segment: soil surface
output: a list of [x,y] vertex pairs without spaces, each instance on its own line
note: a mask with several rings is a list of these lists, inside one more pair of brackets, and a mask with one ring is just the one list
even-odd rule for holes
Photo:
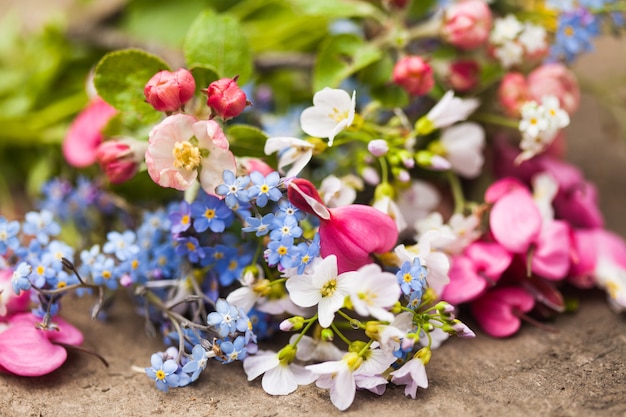
[[[82,330],[85,336],[84,347],[97,351],[109,361],[109,368],[85,353],[71,352],[65,365],[50,375],[35,379],[0,375],[0,415],[6,417],[21,416],[137,416],[156,415],[179,416],[211,416],[380,415],[407,416],[421,415],[476,416],[626,416],[626,316],[610,310],[601,291],[579,292],[580,308],[576,313],[563,315],[548,324],[560,330],[554,333],[525,324],[518,334],[506,340],[494,340],[480,332],[470,319],[466,322],[478,332],[474,340],[451,340],[435,351],[427,369],[430,387],[419,391],[416,400],[404,397],[404,388],[390,384],[382,398],[368,392],[358,392],[354,404],[344,413],[338,412],[330,402],[327,392],[312,385],[300,388],[292,395],[275,398],[264,393],[259,380],[248,382],[240,364],[223,365],[211,363],[198,382],[184,389],[175,389],[166,394],[158,391],[145,374],[134,371],[133,366],[148,367],[151,353],[165,348],[160,340],[147,338],[142,319],[136,315],[127,296],[122,295],[111,311],[107,322],[90,321],[91,299],[66,299],[62,316]],[[568,160],[577,164],[600,189],[601,203],[609,228],[626,237],[626,219],[623,214],[626,206],[626,141],[616,119],[605,103],[606,96],[584,94],[581,106],[568,129]],[[604,38],[596,43],[597,51],[581,58],[574,66],[584,83],[603,84],[626,108],[626,41]]]

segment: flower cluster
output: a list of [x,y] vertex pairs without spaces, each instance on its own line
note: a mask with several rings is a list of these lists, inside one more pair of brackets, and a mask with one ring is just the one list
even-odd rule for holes
[[[0,370],[34,376],[56,369],[65,359],[51,334],[24,324],[20,311],[30,304],[43,329],[72,327],[56,317],[64,293],[97,294],[93,315],[105,319],[108,300],[128,288],[150,328],[163,334],[166,350],[152,354],[146,374],[162,392],[194,383],[214,360],[224,365],[240,360],[250,382],[262,376],[261,387],[271,395],[286,395],[311,382],[330,392],[330,401],[341,411],[351,406],[358,388],[382,395],[389,383],[402,386],[411,398],[428,385],[426,370],[434,350],[450,335],[471,339],[475,334],[457,315],[455,305],[466,304],[483,332],[498,338],[516,334],[523,320],[535,323],[566,310],[562,287],[605,288],[615,310],[626,310],[626,242],[605,229],[594,186],[561,157],[564,131],[580,101],[579,83],[565,64],[590,48],[603,23],[621,29],[619,2],[547,1],[540,10],[517,4],[500,9],[482,0],[438,1],[434,8],[412,7],[405,1],[345,2],[345,16],[331,26],[310,75],[316,90],[302,93],[300,80],[282,87],[284,61],[267,63],[262,53],[255,62],[260,72],[252,82],[240,29],[207,40],[199,27],[233,27],[233,18],[207,12],[191,27],[184,50],[188,67],[171,71],[159,57],[133,49],[107,54],[94,72],[97,95],[71,125],[62,149],[68,163],[79,168],[98,163],[103,174],[98,182],[79,178],[76,188],[60,178],[45,183],[40,211],[27,212],[24,222],[0,218],[0,251],[4,280],[0,282],[0,319],[10,327],[0,335]],[[13,349],[7,335],[22,332],[47,347],[37,371],[19,371],[25,358]],[[292,334],[287,344],[275,351],[262,348],[266,339],[279,332]],[[123,82],[109,68],[136,68],[139,75]],[[78,344],[81,339],[69,330],[63,343]],[[215,56],[203,42],[219,42]],[[67,229],[80,231],[79,236],[60,236]],[[139,196],[139,187],[147,190],[148,198]],[[366,20],[367,31],[355,24]]]

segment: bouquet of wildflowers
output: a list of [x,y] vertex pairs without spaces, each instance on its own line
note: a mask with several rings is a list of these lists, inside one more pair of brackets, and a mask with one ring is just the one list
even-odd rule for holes
[[619,33],[624,23],[624,4],[609,0],[535,1],[282,0],[269,2],[242,0],[225,7],[218,1],[190,24],[182,48],[184,58],[176,69],[156,54],[134,48],[107,52],[90,75],[91,101],[72,122],[61,148],[67,164],[85,172],[46,181],[37,211],[27,212],[23,221],[0,218],[0,326],[0,371],[35,377],[57,369],[66,360],[66,350],[82,344],[81,333],[57,315],[68,292],[94,297],[93,317],[103,319],[119,291],[130,291],[151,332],[161,334],[167,346],[146,360],[145,372],[161,391],[190,385],[212,366],[240,361],[250,381],[262,376],[262,388],[271,395],[286,395],[311,382],[330,391],[330,400],[341,411],[352,405],[357,388],[383,394],[388,384],[402,385],[410,398],[428,386],[426,369],[434,349],[450,336],[473,338],[475,333],[461,321],[454,306],[465,305],[486,334],[503,338],[517,333],[523,320],[536,324],[570,307],[561,290],[567,286],[604,288],[615,310],[626,309],[626,243],[604,228],[594,186],[562,158],[565,128],[579,105],[579,84],[566,64],[593,47],[593,37],[611,30]]

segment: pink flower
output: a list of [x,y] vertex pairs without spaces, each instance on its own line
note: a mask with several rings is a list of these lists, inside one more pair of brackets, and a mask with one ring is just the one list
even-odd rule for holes
[[547,95],[551,95],[557,97],[561,106],[567,113],[571,114],[578,109],[580,101],[580,89],[575,75],[566,67],[560,63],[549,63],[541,66],[532,71],[528,76],[528,92],[531,98],[536,101],[540,101],[542,96]]
[[54,319],[59,330],[40,330],[35,326],[40,320],[30,313],[18,313],[0,321],[0,371],[23,376],[39,376],[47,374],[57,369],[65,362],[67,355],[65,348],[55,343],[70,345],[80,345],[83,341],[83,337],[80,331],[62,319],[58,318]]
[[442,29],[442,35],[448,42],[457,47],[463,49],[473,49],[479,47],[485,43],[488,39],[492,24],[492,17],[490,9],[484,1],[478,0],[467,0],[452,4],[447,8]]
[[229,170],[235,172],[236,168],[234,156],[228,149],[228,142],[220,126],[214,121],[198,121],[192,116],[184,114],[176,114],[166,118],[150,132],[148,149],[145,155],[148,172],[152,179],[161,186],[184,190],[188,189],[198,176],[203,190],[210,194],[215,194],[215,187],[221,183],[223,170]]
[[385,253],[394,248],[398,238],[398,232],[394,221],[390,216],[372,207],[364,205],[350,205],[334,208],[327,208],[312,183],[304,179],[294,179],[288,185],[288,197],[292,204],[298,208],[319,218],[320,250],[321,256],[325,258],[330,255],[336,255],[337,261],[338,273],[357,270],[362,266],[373,262],[371,253]]
[[73,166],[80,168],[88,166],[96,162],[96,150],[103,139],[102,131],[109,121],[118,111],[100,98],[96,97],[87,106],[74,120],[70,126],[63,143],[62,148],[63,154],[68,163]]
[[453,258],[449,272],[450,281],[443,291],[441,299],[453,304],[458,304],[475,299],[489,287],[495,285],[510,264],[513,258],[512,254],[495,242],[475,242],[466,248],[463,254]]
[[419,96],[427,94],[434,87],[434,77],[432,68],[425,59],[419,56],[407,56],[400,59],[396,64],[393,70],[393,79],[394,83],[404,88],[410,95]]
[[233,78],[225,78],[212,82],[207,89],[207,104],[212,110],[214,115],[218,116],[225,120],[238,116],[244,110],[246,106],[250,104],[247,100],[246,94],[240,88],[237,84],[237,77]]
[[149,80],[144,89],[144,93],[147,102],[153,106],[157,111],[170,112],[176,111],[182,108],[194,95],[196,86],[195,81],[191,73],[187,70],[182,68],[174,72],[171,72],[166,70],[158,72]]
[[528,87],[526,80],[523,74],[516,72],[510,72],[505,74],[498,89],[498,99],[506,114],[512,117],[520,117],[520,111],[522,104],[529,100]]
[[96,158],[101,167],[111,182],[111,183],[116,184],[122,183],[132,178],[137,171],[140,163],[143,159],[148,143],[142,142],[131,139],[123,139],[121,140],[112,140],[104,142],[97,147],[96,154]]
[[521,321],[520,317],[533,308],[535,302],[533,297],[526,291],[523,288],[510,286],[506,287],[498,288],[488,292],[471,304],[471,310],[473,315],[479,324],[486,333],[494,337],[507,337],[513,335],[521,327]]
[[466,92],[477,86],[480,80],[480,68],[476,60],[461,59],[451,63],[449,69],[447,80],[453,89],[459,92]]
[[621,268],[626,270],[626,244],[621,237],[611,232],[601,228],[594,228],[592,229],[579,229],[573,231],[573,251],[575,254],[575,260],[572,264],[570,276],[570,281],[580,287],[589,288],[595,284],[595,272],[601,258],[603,257]]
[[0,270],[0,319],[4,316],[19,312],[25,311],[30,301],[30,291],[20,291],[20,295],[16,295],[12,285],[12,281],[13,271],[9,269]]

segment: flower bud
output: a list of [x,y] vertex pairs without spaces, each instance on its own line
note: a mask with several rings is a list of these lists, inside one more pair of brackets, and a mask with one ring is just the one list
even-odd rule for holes
[[137,171],[147,148],[147,143],[134,140],[135,139],[124,139],[122,140],[112,140],[101,143],[96,150],[96,159],[103,170],[109,179],[113,184],[120,184],[132,178]]
[[321,339],[327,342],[332,342],[334,338],[334,333],[332,329],[328,328],[324,328],[321,332]]
[[540,101],[543,95],[552,95],[558,98],[560,106],[570,115],[578,109],[580,101],[580,89],[575,75],[566,67],[560,63],[549,63],[541,66],[532,71],[528,76],[528,90],[530,97],[536,101]]
[[166,112],[172,112],[181,109],[194,95],[196,86],[195,81],[191,73],[187,70],[182,68],[174,72],[164,70],[157,73],[149,80],[144,89],[144,93],[147,102],[153,106],[156,110]]
[[508,72],[503,78],[498,90],[498,99],[506,114],[512,117],[520,117],[520,110],[523,103],[530,100],[528,93],[528,86],[525,78],[523,74],[516,72]]
[[434,87],[434,79],[432,67],[421,56],[406,56],[397,62],[393,70],[393,81],[407,91],[410,95],[419,96],[427,94]]
[[225,78],[212,82],[206,91],[207,95],[207,104],[212,110],[214,116],[218,116],[225,120],[238,116],[245,108],[249,104],[245,93],[241,90],[237,84],[237,77],[233,78]]
[[453,89],[459,92],[466,92],[477,86],[479,82],[480,70],[478,63],[473,60],[458,60],[450,64],[447,80]]
[[389,150],[389,148],[387,142],[383,139],[374,139],[376,140],[371,140],[368,144],[368,149],[371,154],[377,157],[380,157],[386,155]]
[[490,9],[484,1],[480,0],[467,0],[450,5],[446,11],[442,28],[442,35],[444,39],[456,47],[467,50],[477,48],[486,42],[489,36],[492,24],[492,17]]
[[282,321],[279,326],[280,330],[285,332],[290,331],[295,331],[300,330],[303,326],[304,322],[304,318],[301,316],[295,316],[288,319]]

